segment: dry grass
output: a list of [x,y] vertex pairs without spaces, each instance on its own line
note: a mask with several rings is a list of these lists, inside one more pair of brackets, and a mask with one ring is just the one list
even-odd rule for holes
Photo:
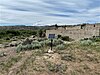
[[[14,53],[14,55],[13,54],[9,55],[9,51],[10,52],[12,51],[10,50],[8,51],[6,51],[7,55],[8,56],[0,57],[1,60],[2,58],[2,61],[0,61],[0,75],[8,75],[6,74],[13,75],[100,75],[100,42],[95,43],[97,44],[85,46],[80,44],[80,42],[72,42],[74,43],[66,44],[66,48],[62,50],[56,50],[56,48],[52,48],[54,49],[54,53],[52,54],[45,53],[47,52],[47,49],[45,48],[41,49],[37,50],[39,49],[28,51],[23,51],[19,53]],[[3,58],[8,58],[6,57],[10,57],[6,60]],[[14,51],[14,50],[13,51],[12,49],[13,53]],[[5,49],[4,51],[5,53]]]

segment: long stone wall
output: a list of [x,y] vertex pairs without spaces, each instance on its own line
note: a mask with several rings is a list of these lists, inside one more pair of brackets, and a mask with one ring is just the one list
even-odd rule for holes
[[82,30],[80,26],[70,27],[63,29],[65,28],[60,29],[62,28],[59,28],[55,30],[46,30],[46,36],[47,38],[49,34],[55,34],[57,37],[57,35],[68,36],[73,39],[77,40],[85,38],[89,38],[95,36],[100,36],[100,25],[87,25],[83,27],[83,28]]

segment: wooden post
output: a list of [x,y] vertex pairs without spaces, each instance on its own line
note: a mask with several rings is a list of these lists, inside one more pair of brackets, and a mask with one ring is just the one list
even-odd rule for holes
[[52,44],[53,40],[54,39],[51,39],[51,51],[53,46]]

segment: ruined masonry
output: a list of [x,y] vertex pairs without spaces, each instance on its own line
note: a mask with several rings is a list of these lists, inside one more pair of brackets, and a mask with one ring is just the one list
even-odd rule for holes
[[100,23],[96,24],[85,24],[81,25],[67,26],[59,26],[55,28],[48,30],[46,30],[46,36],[48,39],[48,35],[51,34],[55,34],[57,38],[57,35],[68,36],[73,39],[76,40],[78,40],[86,38],[96,37],[100,36]]

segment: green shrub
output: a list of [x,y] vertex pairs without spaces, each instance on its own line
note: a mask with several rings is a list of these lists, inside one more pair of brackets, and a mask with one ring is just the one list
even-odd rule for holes
[[28,45],[22,45],[22,50],[27,50],[30,49],[28,50],[32,49],[32,45],[30,44],[26,44]]
[[40,28],[37,32],[37,36],[40,37],[45,37],[45,30],[41,29]]
[[[63,44],[64,43],[63,40],[59,39],[53,39],[53,43],[52,41],[54,47],[55,46],[60,44]],[[51,40],[49,39],[47,40],[42,41],[39,43],[43,46],[50,46],[51,42]]]
[[61,35],[57,35],[57,38],[61,38],[62,36]]
[[23,45],[21,44],[17,46],[16,51],[19,52],[23,50],[24,51],[25,50],[38,49],[42,47],[41,43],[38,42],[38,41],[34,41],[30,44]]
[[97,46],[97,42],[94,42],[90,45],[94,46]]
[[46,46],[46,45],[45,41],[41,41],[40,43],[42,47]]
[[95,38],[91,38],[89,39],[95,42],[100,42],[100,37],[96,38],[95,36]]
[[57,45],[56,48],[58,50],[64,50],[65,49],[65,45],[63,44],[59,45]]
[[60,38],[64,41],[74,41],[74,39],[73,39],[68,36],[63,36]]
[[31,44],[32,39],[31,41],[28,37],[25,41],[23,41],[22,45],[24,45]]
[[50,46],[51,42],[50,40],[45,40],[44,42],[45,46]]
[[32,49],[40,48],[41,46],[41,44],[36,40],[34,41],[32,41],[31,46],[32,44]]
[[27,45],[22,45],[22,50],[27,50]]
[[16,49],[16,52],[20,52],[22,49],[22,44],[19,44]]
[[[40,41],[40,42],[36,40],[31,42],[31,44],[27,44],[23,45],[23,44],[18,45],[16,51],[18,52],[22,50],[27,50],[36,49],[40,49],[42,47],[50,46],[51,42],[50,39],[48,40]],[[63,40],[59,39],[54,39],[53,42],[53,46],[59,45],[64,43]],[[64,47],[63,48],[59,48],[59,49],[63,49]]]
[[53,41],[53,45],[56,46],[57,45],[64,44],[63,40],[59,39],[54,39]]
[[34,41],[30,44],[32,45],[32,49],[37,49],[41,48],[42,45],[41,44],[39,41]]
[[38,44],[30,44],[32,45],[32,49],[38,49],[42,47],[40,43],[36,43]]
[[96,46],[95,50],[98,52],[100,52],[100,46]]
[[33,40],[31,44],[39,44],[39,41],[35,40],[34,42]]
[[32,49],[32,45],[30,44],[25,45],[27,46],[27,49]]
[[67,41],[71,40],[70,39],[69,36],[62,36],[62,40]]
[[84,46],[88,46],[92,44],[93,42],[90,40],[82,40],[84,41],[80,41],[80,44]]

